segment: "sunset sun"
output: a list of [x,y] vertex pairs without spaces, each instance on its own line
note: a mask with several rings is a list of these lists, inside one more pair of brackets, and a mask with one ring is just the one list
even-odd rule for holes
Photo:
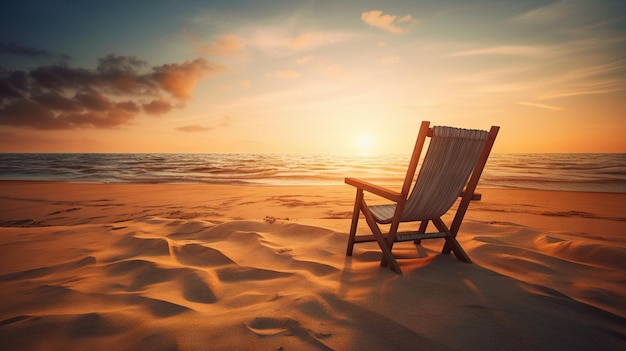
[[360,153],[370,153],[373,151],[374,147],[374,140],[371,136],[370,134],[364,132],[359,135],[357,141],[357,151]]

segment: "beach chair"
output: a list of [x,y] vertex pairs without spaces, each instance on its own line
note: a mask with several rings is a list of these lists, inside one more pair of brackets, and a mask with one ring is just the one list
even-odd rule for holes
[[[397,273],[403,274],[392,252],[393,245],[397,242],[412,241],[417,245],[424,239],[445,238],[442,254],[453,252],[458,259],[470,263],[470,259],[459,243],[456,238],[463,219],[471,200],[479,199],[480,195],[474,193],[500,127],[494,126],[489,131],[473,130],[439,126],[430,127],[430,122],[424,121],[421,126],[405,178],[401,191],[397,192],[354,178],[345,178],[345,183],[356,187],[356,195],[346,255],[352,256],[354,244],[376,241],[382,251],[381,266],[387,266]],[[371,193],[391,201],[392,203],[369,206],[365,201],[364,192]],[[441,218],[454,204],[459,196],[461,199],[449,228]],[[373,235],[356,235],[358,221],[362,213]],[[431,139],[411,193],[409,192],[415,176],[420,156],[427,137]],[[417,230],[399,232],[399,226],[407,222],[420,222]],[[436,227],[436,232],[425,232],[430,221]],[[389,224],[388,233],[383,233],[379,224]]]

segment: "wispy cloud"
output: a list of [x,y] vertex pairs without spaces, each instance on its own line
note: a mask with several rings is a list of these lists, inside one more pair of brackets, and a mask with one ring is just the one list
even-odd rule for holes
[[249,55],[245,48],[243,40],[234,34],[227,34],[219,36],[212,42],[206,43],[199,37],[192,34],[187,30],[183,28],[183,36],[191,40],[193,48],[196,52],[212,56],[231,57],[246,57]]
[[550,89],[545,89],[539,98],[544,100],[570,96],[603,94],[618,91],[626,90],[626,78],[624,78],[626,70],[626,60],[620,60],[612,62],[574,69],[545,81],[544,83]]
[[[456,77],[453,83],[465,87],[466,91],[473,91],[479,94],[506,94],[517,99],[522,95],[531,101],[545,101],[553,99],[577,96],[605,94],[626,90],[626,60],[587,66],[562,67],[554,68],[554,62],[547,67],[537,63],[526,63],[505,69],[482,70],[469,74]],[[552,105],[523,101],[525,105],[555,110]]]
[[550,110],[554,111],[558,111],[563,110],[559,107],[545,104],[540,103],[536,103],[530,102],[521,101],[517,104],[533,107]]
[[220,128],[225,128],[230,126],[231,122],[231,116],[225,116],[217,121],[216,126],[205,126],[197,124],[194,124],[177,127],[176,130],[183,132],[187,132],[191,133],[211,131]]
[[275,27],[255,28],[245,35],[245,41],[251,46],[267,54],[274,56],[286,56],[312,50],[326,46],[345,42],[353,38],[355,35],[349,32],[328,30],[308,29],[295,29],[288,25],[281,27]]
[[495,67],[464,75],[457,79],[462,79],[477,92],[500,93],[516,93],[526,97],[527,101],[545,100],[576,96],[604,94],[626,90],[626,61],[617,49],[626,43],[626,39],[623,35],[605,37],[596,32],[580,32],[570,40],[564,40],[557,43],[544,43],[537,45],[517,45],[507,44],[468,48],[463,44],[454,44],[439,49],[444,56],[459,58],[477,56],[512,56],[506,66]]
[[213,128],[199,125],[187,125],[185,126],[177,127],[176,130],[184,132],[203,132],[213,130]]
[[[365,23],[372,27],[375,27],[394,34],[400,34],[404,33],[408,30],[408,26],[403,26],[406,24],[415,24],[419,22],[411,17],[411,15],[407,15],[400,17],[394,15],[386,14],[379,10],[372,10],[361,13],[361,18]],[[399,24],[403,24],[402,28]]]
[[274,77],[288,79],[295,79],[300,78],[301,74],[299,72],[292,70],[277,70],[272,72],[267,73],[268,78],[269,77]]
[[317,30],[313,31],[306,31],[298,35],[289,41],[288,46],[291,50],[298,51],[309,50],[324,46],[347,41],[352,36],[346,33],[330,31],[322,31]]
[[333,60],[329,58],[318,56],[309,55],[309,56],[304,57],[296,60],[297,63],[313,67],[313,71],[328,77],[336,78],[346,80],[350,78],[350,74],[340,65]]
[[152,67],[134,57],[110,55],[100,59],[95,69],[75,68],[62,64],[37,67],[29,72],[17,70],[0,72],[0,124],[39,129],[113,128],[126,124],[142,111],[149,114],[157,115],[169,112],[172,108],[183,108],[185,100],[190,98],[198,80],[207,76],[221,73],[224,68],[201,59]]
[[454,52],[448,55],[452,57],[468,56],[487,55],[500,55],[517,56],[534,57],[543,56],[548,53],[548,49],[544,47],[520,45],[500,45],[496,46],[490,46],[477,48]]
[[590,81],[566,87],[558,88],[540,95],[539,98],[543,100],[584,95],[593,95],[610,93],[624,90],[624,80],[596,80],[594,81]]
[[570,16],[580,8],[580,5],[585,1],[579,0],[562,0],[529,11],[515,18],[518,21],[547,23],[562,18],[566,18]]

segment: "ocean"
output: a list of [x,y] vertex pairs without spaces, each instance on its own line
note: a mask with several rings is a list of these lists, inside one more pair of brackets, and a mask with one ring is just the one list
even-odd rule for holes
[[[410,155],[397,154],[389,155],[366,155],[354,156],[319,154],[239,154],[217,153],[196,154],[120,153],[67,153],[33,154],[0,153],[0,180],[21,180],[108,183],[202,183],[256,185],[341,185],[346,176],[366,179],[380,185],[398,185],[402,183]],[[491,155],[478,187],[495,188],[554,190],[574,191],[626,193],[626,154],[495,154]]]

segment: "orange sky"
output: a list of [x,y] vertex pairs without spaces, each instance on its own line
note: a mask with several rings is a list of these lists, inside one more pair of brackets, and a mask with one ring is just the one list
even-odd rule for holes
[[64,0],[54,5],[39,0],[0,6],[0,152],[311,152],[316,153],[409,152],[422,119],[438,124],[485,129],[492,125],[502,126],[494,152],[626,152],[626,50],[626,2],[573,0],[516,2],[477,1],[341,1],[270,1],[188,2],[174,6],[170,1],[154,1],[148,8],[138,3],[114,2],[103,5]]

